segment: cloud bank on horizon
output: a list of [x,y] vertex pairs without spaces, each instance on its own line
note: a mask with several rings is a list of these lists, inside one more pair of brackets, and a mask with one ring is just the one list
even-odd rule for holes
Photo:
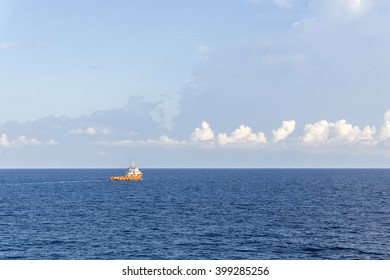
[[[139,133],[132,131],[120,134],[132,139],[124,139],[95,141],[90,143],[101,145],[125,146],[140,145],[187,145],[205,147],[204,144],[208,144],[207,147],[211,147],[211,145],[224,146],[235,146],[239,148],[251,148],[264,147],[269,144],[275,146],[283,142],[283,147],[291,140],[291,145],[305,147],[310,146],[315,147],[319,147],[327,145],[339,146],[341,147],[345,144],[363,144],[369,146],[375,146],[379,144],[390,140],[390,109],[384,113],[383,122],[379,130],[374,126],[368,126],[362,127],[349,123],[344,118],[335,122],[330,122],[326,120],[321,120],[315,123],[311,123],[305,124],[303,133],[294,137],[289,137],[296,130],[296,124],[295,120],[291,120],[283,121],[280,127],[272,130],[272,141],[268,140],[265,132],[253,132],[252,128],[245,125],[241,125],[230,133],[222,132],[216,133],[207,121],[203,121],[200,125],[200,127],[196,127],[187,139],[178,140],[165,134],[161,135],[158,139],[139,139]],[[65,137],[77,139],[77,136],[83,136],[105,138],[119,137],[118,128],[96,128],[91,126],[84,128],[76,128],[68,130],[61,125],[55,125],[57,117],[49,117],[50,121],[43,119],[37,122],[47,121],[46,125],[56,132],[50,133],[47,131],[43,133],[51,136],[60,135],[60,137]],[[0,147],[7,148],[13,148],[28,145],[40,145],[44,144],[53,145],[58,145],[59,141],[51,139],[43,141],[33,138],[29,138],[24,135],[20,135],[11,141],[6,133],[0,134]],[[19,123],[12,123],[7,125],[18,127],[24,125]],[[64,121],[64,117],[58,117],[58,121]],[[93,119],[90,119],[87,123],[94,123]],[[30,122],[28,125],[33,126]],[[161,132],[165,131],[160,129]]]
[[[384,122],[380,129],[380,133],[377,134],[377,128],[368,126],[361,128],[357,125],[353,125],[349,123],[344,119],[333,122],[329,122],[325,119],[315,123],[304,124],[304,133],[291,139],[287,139],[289,135],[293,133],[295,129],[295,120],[282,121],[282,126],[272,131],[274,145],[281,141],[293,140],[293,145],[320,147],[326,145],[338,146],[341,148],[346,144],[363,144],[369,146],[374,146],[386,141],[390,140],[390,109],[384,114]],[[229,134],[223,132],[217,134],[206,121],[203,121],[199,127],[195,128],[191,136],[190,141],[184,140],[178,141],[165,135],[161,136],[164,139],[168,139],[171,141],[153,142],[158,143],[180,145],[198,143],[203,143],[216,144],[220,146],[230,145],[245,148],[265,147],[266,144],[270,144],[264,132],[253,133],[251,126],[241,125]]]
[[[0,87],[0,150],[1,166],[31,164],[26,158],[37,152],[47,158],[47,164],[62,165],[50,157],[55,151],[67,159],[66,165],[86,159],[84,165],[109,165],[130,156],[144,156],[150,163],[158,157],[169,157],[173,165],[180,165],[184,157],[194,159],[194,165],[208,161],[213,167],[223,163],[234,165],[237,159],[247,166],[267,165],[267,159],[275,166],[296,166],[332,166],[334,162],[363,166],[368,162],[372,166],[386,166],[390,153],[390,81],[387,76],[390,69],[390,33],[386,30],[390,23],[390,2],[382,0],[313,0],[309,1],[287,0],[245,0],[229,3],[222,9],[207,1],[190,2],[191,9],[183,7],[173,0],[165,7],[159,5],[154,9],[122,3],[118,7],[143,10],[150,23],[136,22],[142,32],[131,28],[135,22],[122,22],[133,31],[137,40],[126,41],[123,37],[111,37],[112,41],[121,40],[123,47],[109,53],[88,41],[82,41],[87,45],[94,45],[97,49],[89,54],[82,71],[77,68],[83,56],[78,56],[72,65],[58,59],[63,53],[48,57],[61,48],[55,47],[50,36],[41,43],[37,40],[0,40],[0,58],[5,62],[0,68],[0,75],[6,77]],[[18,96],[17,92],[27,101],[20,105],[20,114],[34,108],[45,113],[48,107],[54,110],[53,115],[17,122],[7,119],[5,112],[12,116],[16,113],[11,108]],[[45,67],[50,70],[49,60],[64,65],[63,70],[53,69],[54,76],[38,67],[37,61],[30,61],[37,71],[18,61],[28,59],[31,54],[41,58]],[[64,108],[78,108],[87,107],[89,113],[79,116],[56,115]],[[114,106],[111,100],[131,96],[125,105]],[[33,103],[43,98],[43,91],[54,92],[45,102]],[[179,17],[160,18],[159,9]],[[25,70],[10,74],[8,70],[14,64]],[[98,110],[98,105],[108,101],[112,109]],[[23,75],[27,88],[17,81],[16,74]],[[108,18],[112,28],[116,26],[116,18]],[[86,53],[71,45],[73,52]],[[35,89],[34,99],[26,94]],[[38,82],[47,79],[50,87]],[[204,15],[204,22],[197,21],[199,15]],[[171,26],[179,26],[178,31],[172,32]],[[162,47],[151,50],[147,47],[158,45]],[[327,153],[326,164],[320,155]],[[74,67],[76,72],[65,70]],[[33,76],[36,71],[43,76]]]

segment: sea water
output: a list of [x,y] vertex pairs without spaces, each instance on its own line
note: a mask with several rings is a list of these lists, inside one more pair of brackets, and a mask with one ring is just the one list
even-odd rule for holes
[[143,169],[144,177],[143,181],[108,181],[109,176],[122,174],[125,170],[101,169],[26,169],[2,169],[0,173],[0,259],[306,259],[390,259],[390,170],[384,169]]

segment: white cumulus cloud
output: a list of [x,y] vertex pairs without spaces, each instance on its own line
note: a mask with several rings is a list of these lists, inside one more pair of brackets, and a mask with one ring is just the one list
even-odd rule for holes
[[34,138],[27,138],[27,137],[23,135],[24,136],[20,136],[12,142],[15,144],[18,145],[37,145],[41,144],[41,142]]
[[305,127],[305,132],[302,138],[304,144],[321,144],[332,143],[334,144],[346,142],[348,143],[359,142],[363,142],[369,144],[375,144],[374,137],[376,132],[376,128],[367,126],[362,129],[358,126],[354,126],[346,121],[347,120],[342,119],[334,123],[323,120],[319,122],[312,124],[307,124]]
[[10,146],[10,142],[9,142],[7,134],[1,134],[0,139],[0,147],[6,147]]
[[381,126],[380,136],[380,140],[385,140],[390,138],[390,110],[387,110],[384,116],[384,123],[382,127]]
[[205,121],[203,121],[200,128],[196,128],[192,134],[191,135],[191,139],[196,142],[201,141],[210,141],[214,140],[214,132],[211,128],[209,124]]
[[88,136],[89,135],[96,135],[98,133],[96,129],[92,127],[88,128],[85,130],[85,132]]
[[274,141],[277,142],[283,140],[295,130],[295,122],[294,120],[290,120],[288,121],[283,121],[282,123],[282,127],[278,128],[277,130],[273,130],[272,132],[274,137]]
[[225,134],[227,133],[222,133],[218,134],[218,142],[220,145],[233,144],[263,144],[267,143],[267,140],[265,134],[261,132],[257,133],[253,133],[252,129],[249,126],[241,125],[229,135]]
[[166,135],[162,135],[157,142],[158,143],[166,144],[170,145],[175,144],[179,144],[180,142],[173,138],[171,138]]
[[336,140],[340,140],[349,142],[366,141],[373,140],[373,137],[376,132],[376,128],[367,126],[366,127],[362,129],[358,126],[354,126],[343,119],[344,120],[340,120],[333,124],[331,124],[331,127],[334,131]]
[[17,139],[9,140],[9,139],[7,134],[2,134],[0,137],[0,147],[14,147],[21,146],[34,145],[38,145],[42,144],[40,141],[35,138],[29,138],[23,135],[16,138]]
[[302,138],[303,142],[306,144],[324,143],[327,142],[329,133],[329,124],[326,120],[322,120],[322,121],[312,124],[306,124],[304,129],[305,133]]

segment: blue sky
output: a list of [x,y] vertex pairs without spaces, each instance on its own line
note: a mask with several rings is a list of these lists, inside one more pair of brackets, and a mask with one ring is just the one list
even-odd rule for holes
[[0,0],[0,167],[123,167],[133,160],[146,167],[390,167],[390,80],[388,76],[390,65],[389,2],[382,0],[285,0],[109,1],[46,1]]

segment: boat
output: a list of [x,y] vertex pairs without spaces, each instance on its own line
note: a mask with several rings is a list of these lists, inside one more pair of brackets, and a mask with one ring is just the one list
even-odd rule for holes
[[134,161],[133,161],[131,166],[128,169],[125,175],[121,176],[113,176],[108,179],[110,180],[121,181],[125,181],[129,180],[134,181],[142,180],[143,174],[135,164]]

